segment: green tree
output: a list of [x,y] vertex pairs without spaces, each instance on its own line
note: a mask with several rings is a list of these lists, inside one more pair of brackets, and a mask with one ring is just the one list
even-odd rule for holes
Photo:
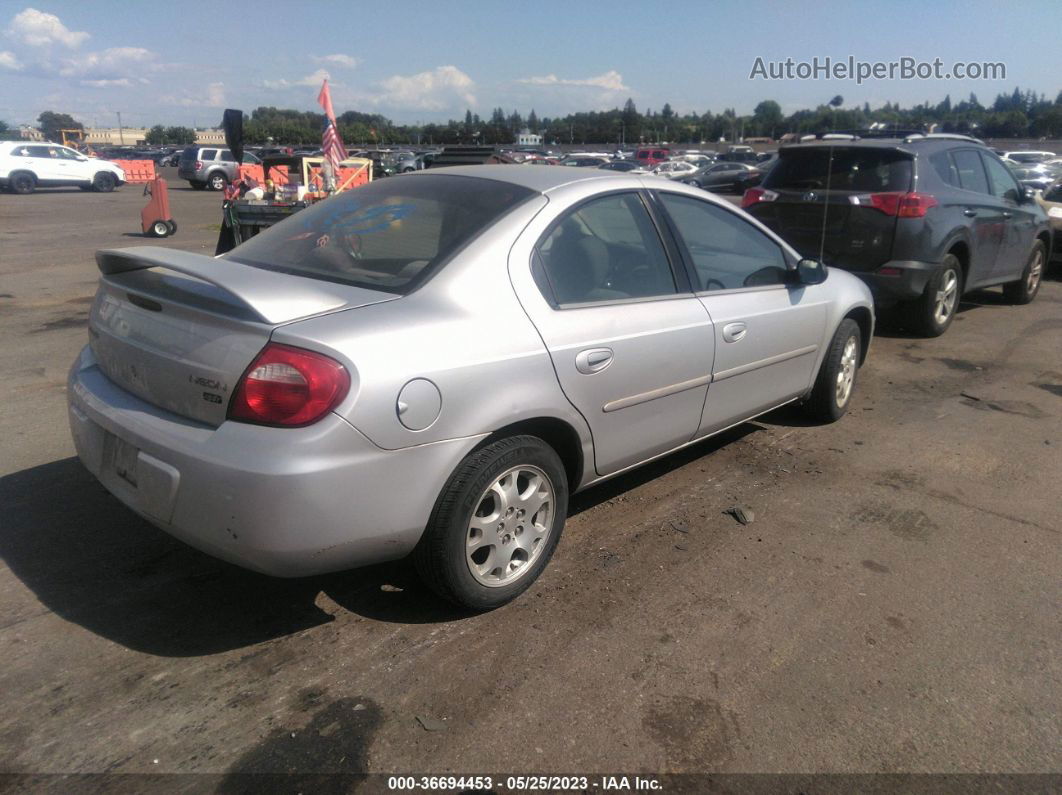
[[40,114],[37,119],[42,133],[46,140],[57,142],[61,141],[61,129],[84,129],[83,124],[73,119],[69,114],[46,111]]
[[784,119],[780,105],[774,100],[763,100],[755,107],[752,119],[752,126],[756,135],[775,137],[775,131],[781,128]]

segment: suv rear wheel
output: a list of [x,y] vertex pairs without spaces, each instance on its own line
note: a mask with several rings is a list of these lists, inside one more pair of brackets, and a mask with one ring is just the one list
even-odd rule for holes
[[905,306],[907,321],[912,329],[928,337],[936,337],[942,335],[951,324],[957,311],[962,293],[963,279],[962,269],[957,257],[949,253],[944,258],[940,267],[929,280],[921,297],[910,302]]
[[1008,302],[1021,305],[1030,303],[1035,297],[1040,287],[1046,260],[1046,254],[1044,245],[1042,241],[1037,241],[1034,246],[1021,277],[1018,281],[1003,285],[1004,297]]
[[207,185],[211,191],[222,191],[227,185],[227,181],[224,174],[220,172],[214,172],[207,176]]

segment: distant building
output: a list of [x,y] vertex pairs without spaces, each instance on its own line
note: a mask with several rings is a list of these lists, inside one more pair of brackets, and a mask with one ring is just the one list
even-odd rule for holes
[[143,145],[148,131],[147,128],[117,127],[110,128],[85,128],[85,142],[90,144],[116,146],[123,145]]
[[542,142],[542,136],[537,134],[532,134],[526,127],[517,137],[516,145],[523,146],[541,146]]
[[34,127],[26,125],[21,125],[19,128],[19,134],[21,139],[26,140],[33,140],[38,141],[43,140],[43,135],[40,130]]
[[195,143],[200,145],[221,144],[225,144],[225,135],[223,129],[201,129],[196,131],[196,136]]

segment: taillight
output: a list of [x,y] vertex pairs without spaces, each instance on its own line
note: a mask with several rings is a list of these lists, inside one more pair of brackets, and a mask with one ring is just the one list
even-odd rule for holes
[[228,419],[266,425],[291,427],[308,425],[318,420],[338,404],[349,392],[350,380],[348,372],[339,362],[321,354],[295,347],[269,343],[249,366],[238,384],[229,406]]
[[203,165],[202,161],[197,160],[195,163],[195,170],[198,171],[202,169]]
[[778,198],[778,194],[772,191],[761,188],[750,188],[744,193],[741,204],[741,208],[746,208],[760,202],[770,202],[774,201]]
[[929,194],[914,192],[885,192],[871,194],[855,195],[848,197],[851,203],[860,206],[864,206],[878,210],[889,216],[913,218],[925,216],[928,209],[939,205],[937,199]]

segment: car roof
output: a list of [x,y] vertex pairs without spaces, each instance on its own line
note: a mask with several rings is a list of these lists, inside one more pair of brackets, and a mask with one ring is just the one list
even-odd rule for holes
[[567,185],[584,181],[623,178],[622,175],[599,169],[588,169],[559,166],[547,168],[537,168],[515,164],[485,164],[477,165],[433,168],[413,174],[400,176],[399,179],[424,178],[436,175],[451,175],[481,178],[509,183],[542,193]]

